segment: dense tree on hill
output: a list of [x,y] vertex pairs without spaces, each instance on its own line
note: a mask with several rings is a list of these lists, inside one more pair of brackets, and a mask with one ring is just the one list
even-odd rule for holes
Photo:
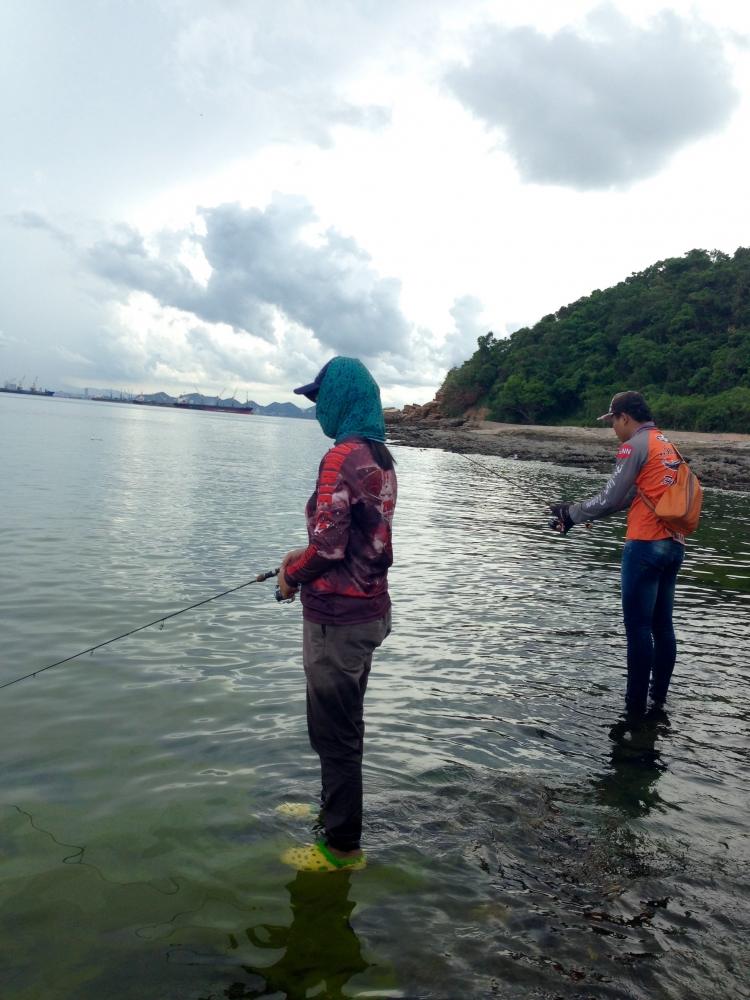
[[661,424],[675,429],[750,432],[750,248],[739,248],[732,257],[718,251],[692,250],[682,257],[661,261],[606,290],[598,290],[502,340],[489,333],[479,338],[476,354],[447,375],[441,393],[443,411],[456,417],[475,405],[486,405],[490,420],[554,424],[584,424],[592,422],[616,391],[635,388],[647,396]]

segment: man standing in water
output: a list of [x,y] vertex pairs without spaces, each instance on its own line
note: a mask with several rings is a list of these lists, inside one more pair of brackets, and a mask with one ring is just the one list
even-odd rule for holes
[[361,848],[362,808],[363,704],[373,653],[390,632],[391,619],[387,572],[393,561],[391,533],[397,490],[394,461],[385,443],[385,428],[379,387],[360,360],[337,356],[326,364],[312,383],[293,390],[316,403],[316,416],[324,434],[336,442],[320,462],[316,487],[306,506],[309,545],[284,556],[277,583],[283,597],[292,596],[300,585],[303,610],[303,660],[307,685],[307,719],[310,744],[320,758],[322,782],[321,805],[325,837],[313,845],[289,849],[281,859],[302,871],[324,871],[365,866]]
[[556,519],[556,529],[565,535],[574,525],[606,516],[628,508],[626,540],[621,563],[622,604],[627,643],[627,674],[626,709],[629,715],[637,718],[645,713],[649,689],[654,708],[663,708],[676,658],[676,643],[672,617],[676,577],[684,556],[684,537],[675,532],[656,516],[652,509],[666,489],[673,484],[680,457],[663,433],[656,427],[647,403],[640,393],[626,390],[613,396],[608,412],[597,419],[609,421],[621,445],[617,454],[614,472],[600,493],[578,503],[558,502],[549,506]]

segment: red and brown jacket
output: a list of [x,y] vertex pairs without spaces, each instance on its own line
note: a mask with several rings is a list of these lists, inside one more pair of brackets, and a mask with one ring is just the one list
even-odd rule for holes
[[322,459],[315,489],[306,506],[306,514],[309,544],[302,556],[286,567],[285,576],[289,586],[300,586],[304,618],[322,624],[341,624],[362,623],[382,617],[390,607],[386,573],[393,562],[392,545],[392,523],[397,495],[397,481],[395,471],[381,469],[374,460],[366,440],[352,437],[331,448]]

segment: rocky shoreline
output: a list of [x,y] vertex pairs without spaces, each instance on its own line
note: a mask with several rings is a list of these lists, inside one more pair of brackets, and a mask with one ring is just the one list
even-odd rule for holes
[[[612,471],[617,442],[611,428],[566,427],[505,424],[471,419],[449,420],[436,417],[422,418],[397,411],[386,414],[389,440],[396,444],[413,447],[438,448],[451,452],[493,455],[521,460],[544,461],[603,472]],[[750,435],[670,431],[664,430],[688,460],[704,486],[739,491],[750,491]]]

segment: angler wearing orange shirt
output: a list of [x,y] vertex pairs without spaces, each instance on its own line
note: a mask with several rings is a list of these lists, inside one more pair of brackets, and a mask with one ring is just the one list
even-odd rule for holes
[[579,503],[557,503],[549,506],[557,521],[557,530],[564,534],[577,524],[603,517],[628,508],[626,540],[621,563],[622,603],[627,642],[627,670],[626,709],[631,716],[639,716],[645,712],[649,690],[654,707],[661,708],[665,702],[676,658],[676,642],[672,619],[676,577],[684,556],[684,537],[671,530],[651,509],[673,482],[681,459],[667,438],[655,425],[648,405],[640,392],[626,391],[614,395],[607,413],[597,419],[609,421],[621,443],[613,474],[600,493]]

